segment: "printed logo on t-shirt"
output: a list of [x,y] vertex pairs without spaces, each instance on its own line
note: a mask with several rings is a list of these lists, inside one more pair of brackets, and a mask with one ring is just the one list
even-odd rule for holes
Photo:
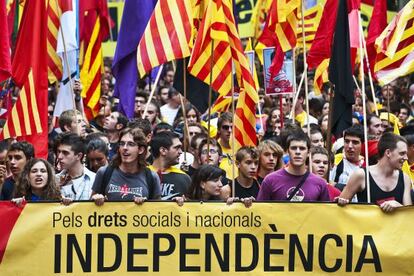
[[161,191],[162,197],[170,195],[174,193],[175,185],[171,183],[162,183]]
[[[292,198],[290,201],[299,202],[303,201],[305,197],[305,195],[304,191],[300,188]],[[287,192],[287,198],[289,198],[291,193],[295,190],[296,187],[291,187]]]
[[123,198],[129,194],[131,194],[135,196],[142,197],[143,192],[143,188],[141,187],[131,188],[129,187],[125,184],[119,186],[117,185],[110,184],[109,186],[108,193],[119,193],[121,194],[121,198]]

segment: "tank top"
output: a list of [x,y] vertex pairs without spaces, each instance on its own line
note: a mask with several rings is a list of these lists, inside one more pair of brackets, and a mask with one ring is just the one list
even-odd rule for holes
[[[385,201],[391,200],[395,200],[401,204],[403,204],[404,184],[404,174],[400,169],[397,184],[393,190],[388,192],[383,191],[377,184],[373,178],[371,174],[369,174],[370,184],[371,202],[380,205]],[[367,197],[367,190],[365,186],[365,189],[357,194],[358,198],[358,202],[368,202]]]

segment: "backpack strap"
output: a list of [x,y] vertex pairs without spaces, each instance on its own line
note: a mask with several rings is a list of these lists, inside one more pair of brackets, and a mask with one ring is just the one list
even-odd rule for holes
[[336,172],[334,180],[335,183],[338,183],[340,175],[343,173],[344,167],[344,163],[342,159],[338,164],[336,170]]
[[99,193],[103,195],[105,195],[105,191],[110,181],[112,174],[114,170],[114,167],[110,165],[108,165],[103,175],[102,183],[100,191],[96,191]]
[[154,195],[154,189],[155,183],[154,178],[150,169],[146,167],[145,166],[144,170],[146,182],[148,186],[148,188],[149,194],[148,199],[153,199]]
[[308,170],[303,177],[302,177],[300,181],[296,186],[292,193],[287,197],[287,201],[291,201],[291,200],[296,194],[303,185],[306,180],[310,174],[310,173]]

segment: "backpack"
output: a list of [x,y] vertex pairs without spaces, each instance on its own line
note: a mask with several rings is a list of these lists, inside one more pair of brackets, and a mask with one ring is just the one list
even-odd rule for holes
[[342,159],[338,164],[336,170],[335,178],[334,179],[334,183],[338,183],[340,175],[343,173],[344,167],[344,163]]
[[[108,186],[110,179],[115,168],[113,167],[114,166],[108,165],[103,175],[102,183],[100,191],[96,191],[104,196],[106,188]],[[145,178],[146,182],[148,186],[149,194],[148,199],[152,199],[154,195],[154,185],[155,187],[154,177],[153,177],[150,169],[146,167],[144,168]]]

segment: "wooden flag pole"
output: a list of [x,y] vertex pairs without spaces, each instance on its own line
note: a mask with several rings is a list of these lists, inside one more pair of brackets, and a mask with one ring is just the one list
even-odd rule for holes
[[[304,81],[306,106],[306,110],[307,116],[306,114],[307,122],[307,132],[309,139],[310,137],[310,124],[309,115],[310,117],[309,110],[309,99],[308,82],[308,78],[307,74],[308,72],[306,64],[307,64],[307,60],[306,53],[307,55],[306,46],[305,32],[304,21],[305,5],[305,1],[303,0],[301,2],[301,15],[302,29],[303,49],[304,74]],[[310,153],[309,154],[309,170],[312,174],[312,157]],[[297,94],[301,93],[300,92],[299,90]],[[294,105],[293,110],[295,107]]]
[[212,91],[213,74],[214,58],[214,38],[211,42],[211,47],[210,66],[209,86],[208,105],[208,129],[207,146],[207,150],[208,156],[210,153],[210,140],[211,120],[211,111]]
[[[366,181],[367,199],[368,203],[371,203],[370,183],[369,174],[369,166],[368,143],[367,120],[366,98],[364,74],[364,64],[363,60],[364,54],[362,44],[362,40],[363,32],[359,31],[359,50],[361,59],[360,64],[361,85],[361,89],[363,109],[363,123],[365,140],[364,143],[365,151],[366,177]],[[359,11],[358,10],[359,15],[358,17],[359,25],[361,25],[361,15]],[[362,28],[359,29],[362,30]]]
[[152,87],[148,100],[143,113],[142,116],[143,120],[145,118],[148,110],[149,104],[150,104],[152,99],[154,96],[155,91],[159,80],[163,69],[163,64],[161,64],[159,68],[159,70],[156,77],[154,84]]
[[[367,68],[369,79],[371,91],[372,96],[374,105],[375,111],[376,116],[379,116],[379,113],[376,100],[375,93],[372,76],[371,74],[370,63],[369,63],[367,51],[365,38],[362,34],[362,43],[365,57],[366,65],[367,63]],[[360,23],[360,33],[363,33],[362,25]]]
[[330,82],[329,91],[329,108],[327,136],[326,146],[328,151],[328,173],[326,177],[328,184],[330,180],[329,177],[329,173],[331,168],[332,150],[332,133],[331,131],[332,127],[333,107],[333,102],[334,94],[332,85]]
[[[188,166],[187,161],[187,151],[188,143],[186,143],[191,141],[187,140],[188,138],[189,140],[188,126],[187,117],[183,98],[180,94],[181,107],[183,112],[184,122],[184,137],[183,141],[184,153],[184,164],[185,162]],[[183,90],[184,97],[185,99],[187,95],[186,86],[186,60],[184,57],[183,62],[183,87],[184,85]]]
[[[232,128],[232,134],[231,136],[232,142],[231,146],[232,154],[231,162],[232,166],[232,196],[234,199],[235,195],[235,124],[233,121]],[[233,63],[232,61],[231,85],[231,89],[232,101],[231,105],[233,117],[234,119],[235,110],[235,106],[234,99],[235,101],[234,92],[234,86],[233,67]]]
[[[297,92],[294,97],[293,100],[291,110],[290,117],[294,123],[295,115],[295,110],[294,108],[298,99],[299,93],[300,92]],[[300,81],[298,87],[297,91],[300,91],[304,80],[305,74],[303,73]],[[305,65],[305,70],[307,67],[305,63]]]

